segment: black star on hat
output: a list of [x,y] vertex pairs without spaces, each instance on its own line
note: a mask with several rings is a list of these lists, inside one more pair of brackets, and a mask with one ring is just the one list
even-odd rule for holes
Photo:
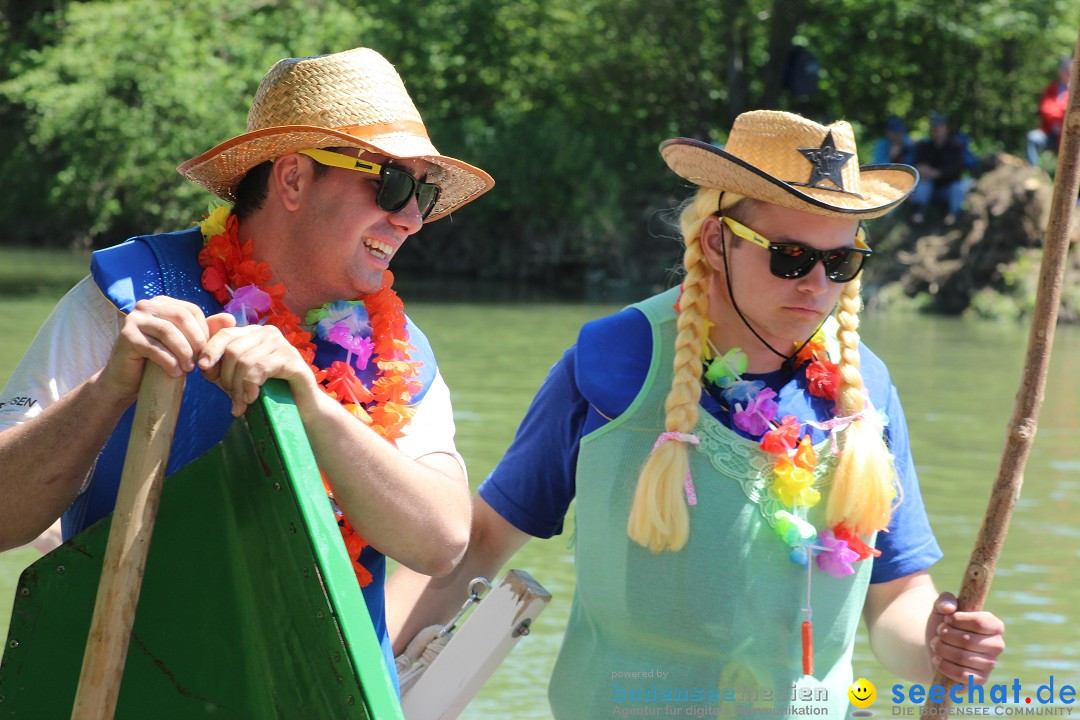
[[837,150],[833,138],[831,130],[824,139],[819,148],[800,148],[799,152],[811,163],[812,169],[808,184],[812,187],[820,187],[825,180],[830,180],[839,190],[844,190],[843,179],[841,173],[842,168],[854,154]]

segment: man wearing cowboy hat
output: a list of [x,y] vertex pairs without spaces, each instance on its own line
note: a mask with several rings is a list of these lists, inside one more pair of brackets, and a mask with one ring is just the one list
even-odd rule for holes
[[331,55],[279,61],[267,74],[254,97],[246,132],[183,164],[178,171],[236,207],[216,211],[195,230],[136,239],[95,254],[91,273],[59,303],[0,396],[0,551],[29,541],[61,515],[67,539],[112,510],[142,370],[147,359],[174,376],[189,373],[168,471],[174,471],[220,441],[234,416],[242,414],[269,377],[288,381],[332,500],[326,511],[336,511],[374,622],[388,656],[382,589],[385,554],[424,574],[447,574],[466,548],[470,510],[463,462],[455,450],[449,394],[425,337],[405,316],[389,285],[388,263],[408,236],[486,192],[494,182],[484,171],[437,152],[399,76],[382,56],[366,48]]
[[686,273],[682,285],[586,326],[541,387],[504,459],[477,492],[469,550],[452,575],[433,582],[402,569],[388,582],[391,636],[401,646],[421,628],[451,615],[470,577],[493,574],[528,538],[559,534],[571,501],[576,499],[574,542],[577,583],[571,616],[548,692],[555,717],[600,717],[653,702],[675,703],[696,716],[727,702],[783,714],[847,715],[855,631],[862,614],[878,659],[895,674],[926,682],[937,668],[956,681],[985,681],[1003,647],[1003,624],[992,613],[958,613],[952,594],[938,594],[925,570],[942,555],[927,520],[912,462],[902,409],[884,364],[858,341],[859,272],[871,253],[859,221],[886,214],[910,193],[918,174],[905,164],[858,167],[853,131],[846,121],[824,126],[785,112],[754,111],[738,117],[724,149],[683,137],[664,142],[660,151],[670,168],[699,188],[680,215]]

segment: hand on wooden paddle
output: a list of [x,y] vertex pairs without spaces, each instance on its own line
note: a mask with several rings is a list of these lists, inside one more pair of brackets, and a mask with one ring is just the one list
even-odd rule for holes
[[959,612],[955,594],[944,592],[938,596],[928,621],[926,634],[933,667],[955,682],[965,684],[969,675],[973,676],[972,682],[976,684],[985,683],[997,663],[997,658],[1005,650],[1004,633],[1004,622],[992,613],[984,611],[972,612]]
[[199,307],[191,303],[163,296],[138,301],[130,313],[125,317],[123,326],[100,378],[117,399],[131,403],[135,401],[141,383],[145,362],[149,360],[159,366],[170,376],[177,377],[194,369],[198,354],[212,335],[222,328],[235,326],[235,320],[230,314],[220,313],[207,318]]
[[195,369],[197,363],[204,376],[228,394],[232,401],[232,415],[239,416],[257,399],[260,387],[268,378],[280,378],[289,382],[294,392],[313,389],[314,378],[300,354],[284,337],[276,327],[257,325],[238,327],[232,314],[220,313],[207,317],[197,305],[163,296],[138,301],[126,318],[109,360],[102,373],[102,379],[119,400],[132,403],[137,395],[145,362],[149,359],[174,378]]

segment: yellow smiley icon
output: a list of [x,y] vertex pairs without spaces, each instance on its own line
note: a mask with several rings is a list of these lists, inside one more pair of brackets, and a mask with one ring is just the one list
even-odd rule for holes
[[848,696],[853,706],[860,708],[867,708],[876,700],[876,688],[872,683],[864,678],[859,678],[856,682],[851,685],[848,691]]

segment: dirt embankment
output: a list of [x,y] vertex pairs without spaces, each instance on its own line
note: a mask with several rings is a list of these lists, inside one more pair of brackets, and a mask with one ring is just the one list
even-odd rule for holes
[[[931,213],[922,225],[911,225],[910,210],[901,210],[870,225],[875,258],[867,265],[866,294],[870,306],[912,307],[927,312],[947,314],[971,314],[992,318],[1024,318],[1034,305],[1046,225],[1049,217],[1053,188],[1048,174],[1012,156],[1002,154],[989,159],[968,195],[966,210],[954,225],[945,225],[940,211]],[[1059,317],[1062,322],[1080,322],[1080,208],[1073,212],[1070,252]]]

